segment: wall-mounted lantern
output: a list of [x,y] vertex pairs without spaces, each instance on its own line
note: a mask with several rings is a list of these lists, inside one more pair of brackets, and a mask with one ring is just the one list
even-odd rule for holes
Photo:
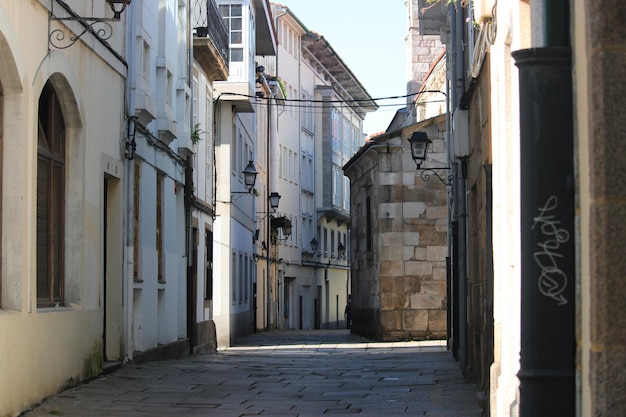
[[429,146],[432,142],[428,137],[427,133],[422,131],[416,131],[407,139],[410,145],[412,159],[415,161],[416,166],[416,170],[421,171],[420,178],[424,181],[429,181],[431,177],[431,173],[435,175],[443,184],[447,186],[451,185],[451,182],[440,175],[436,170],[449,170],[451,167],[445,167],[423,168],[421,166],[426,160]]
[[247,194],[251,194],[253,190],[255,185],[258,172],[257,172],[253,161],[249,161],[249,162],[242,172],[244,180],[245,191],[231,191],[231,197],[230,201],[220,201],[218,202],[229,204],[233,203],[233,199],[232,195],[236,194],[243,195]]
[[314,254],[318,253],[317,252],[318,246],[319,245],[317,240],[314,236],[310,242],[311,249]]
[[428,137],[426,132],[417,131],[412,134],[410,138],[408,138],[410,145],[412,159],[415,161],[417,169],[420,169],[421,165],[426,159],[429,144],[432,142]]
[[268,197],[271,209],[272,209],[275,213],[279,205],[279,201],[281,197],[281,195],[280,194],[276,192],[272,192]]
[[113,20],[115,21],[119,21],[121,17],[121,13],[123,13],[125,9],[131,2],[131,0],[106,0],[109,4],[114,14]]
[[250,193],[254,187],[258,173],[255,168],[253,161],[250,160],[248,164],[242,172],[244,177],[244,184],[246,188],[248,193]]
[[346,250],[345,247],[342,242],[339,242],[338,247],[338,259],[343,259]]
[[278,234],[278,229],[282,229],[282,233],[285,238],[290,238],[292,231],[292,224],[290,220],[285,216],[280,216],[278,217],[271,217],[271,224],[273,239],[277,239],[276,238]]

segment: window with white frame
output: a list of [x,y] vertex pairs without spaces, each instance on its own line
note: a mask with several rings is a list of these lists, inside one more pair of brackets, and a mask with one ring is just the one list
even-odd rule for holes
[[343,152],[344,156],[348,157],[350,156],[351,142],[351,130],[352,124],[347,118],[343,118],[342,140],[343,144]]
[[301,96],[302,101],[300,109],[301,115],[301,127],[307,132],[314,135],[314,111],[312,103],[312,98],[311,94],[307,91],[303,89]]
[[244,58],[243,43],[243,22],[242,5],[230,4],[232,5],[220,5],[219,10],[229,34],[229,40],[230,62],[243,62]]
[[287,240],[288,240],[288,244],[292,246],[298,242],[296,237],[298,236],[298,218],[299,217],[290,215],[289,220],[291,221],[292,227],[292,231],[290,235]]
[[337,152],[337,153],[341,152],[340,137],[341,132],[340,131],[340,115],[336,108],[331,108],[331,134],[332,148],[333,152]]
[[359,136],[360,129],[356,126],[353,125],[352,132],[351,131],[352,145],[352,153],[353,155],[357,152],[361,145],[360,140],[360,134]]
[[332,186],[332,204],[337,207],[343,207],[343,196],[344,194],[343,189],[344,185],[343,178],[344,177],[340,167],[336,165],[332,165],[332,177],[333,181]]
[[193,103],[192,107],[193,115],[193,121],[194,127],[197,122],[198,124],[199,103],[198,99],[199,95],[199,87],[198,80],[196,76],[194,76],[192,84],[193,92]]
[[285,45],[285,35],[287,28],[283,20],[280,20],[279,23],[279,39],[280,45]]
[[310,227],[310,214],[303,212],[301,215],[301,222],[302,226],[301,235],[301,245],[303,250],[310,251],[310,242],[312,238]]
[[289,170],[288,179],[290,182],[294,182],[295,172],[295,168],[296,162],[294,162],[296,157],[296,154],[291,150],[289,150]]
[[349,211],[350,209],[350,181],[348,177],[344,176],[343,175],[344,183],[343,189],[344,187],[343,196],[343,209]]
[[213,103],[210,88],[207,87],[206,92],[206,109],[204,133],[206,148],[205,167],[206,171],[205,190],[207,199],[208,201],[213,194],[213,139],[212,119]]
[[312,156],[303,154],[302,158],[301,173],[302,188],[306,191],[313,192],[313,181],[314,177]]
[[167,109],[171,109],[172,105],[173,87],[173,76],[172,72],[168,69],[166,69],[165,86],[165,99],[166,107]]
[[288,155],[287,157],[288,149],[281,145],[280,150],[280,169],[279,176],[284,179],[286,179],[288,174]]
[[151,60],[150,61],[151,53],[151,49],[149,43],[145,40],[143,41],[142,58],[142,74],[146,85],[150,85],[150,72],[152,67],[150,66]]

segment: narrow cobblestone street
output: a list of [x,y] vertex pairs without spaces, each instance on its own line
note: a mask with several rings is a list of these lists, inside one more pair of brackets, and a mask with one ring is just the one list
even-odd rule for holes
[[23,416],[28,417],[59,416],[104,417],[150,416],[154,417],[177,416],[217,416],[221,417],[262,415],[298,417],[351,414],[376,417],[395,415],[441,417],[481,417],[481,411],[476,402],[477,386],[464,381],[458,364],[440,341],[418,342],[378,343],[350,334],[347,330],[322,331],[286,331],[257,334],[244,339],[236,346],[211,354],[183,359],[124,366],[119,370],[58,394]]

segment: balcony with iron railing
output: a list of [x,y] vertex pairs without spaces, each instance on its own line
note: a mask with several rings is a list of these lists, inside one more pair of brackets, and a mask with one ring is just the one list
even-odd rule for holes
[[228,32],[225,26],[217,5],[214,0],[193,0],[192,20],[193,30],[193,43],[194,57],[205,73],[211,82],[216,81],[223,81],[227,80],[229,72],[229,53]]

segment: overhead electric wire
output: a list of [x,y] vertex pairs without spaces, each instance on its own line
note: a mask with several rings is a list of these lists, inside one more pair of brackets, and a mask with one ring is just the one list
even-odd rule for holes
[[[282,104],[279,106],[286,108],[295,108],[306,109],[321,110],[325,108],[319,105],[315,105],[299,104],[295,103],[293,104]],[[391,107],[395,107],[398,108],[402,107],[406,107],[407,103],[399,103],[395,104],[382,104],[378,106],[379,109]],[[436,103],[445,103],[445,100],[428,100],[430,101],[418,102],[415,104]],[[352,106],[346,103],[343,104],[335,105],[334,108],[352,108]],[[253,103],[253,105],[258,105],[262,106],[266,104],[262,103]]]
[[[285,101],[293,102],[316,103],[345,103],[349,105],[350,103],[371,102],[396,99],[402,99],[423,94],[432,93],[439,93],[446,96],[445,92],[438,90],[423,90],[418,92],[404,95],[394,96],[389,96],[376,98],[366,99],[338,100],[325,100],[303,99],[291,99],[287,98],[283,99],[276,99],[278,102],[287,102]],[[240,93],[222,92],[219,97],[226,95],[237,96],[257,99],[262,100],[275,99],[274,97],[261,97]]]

